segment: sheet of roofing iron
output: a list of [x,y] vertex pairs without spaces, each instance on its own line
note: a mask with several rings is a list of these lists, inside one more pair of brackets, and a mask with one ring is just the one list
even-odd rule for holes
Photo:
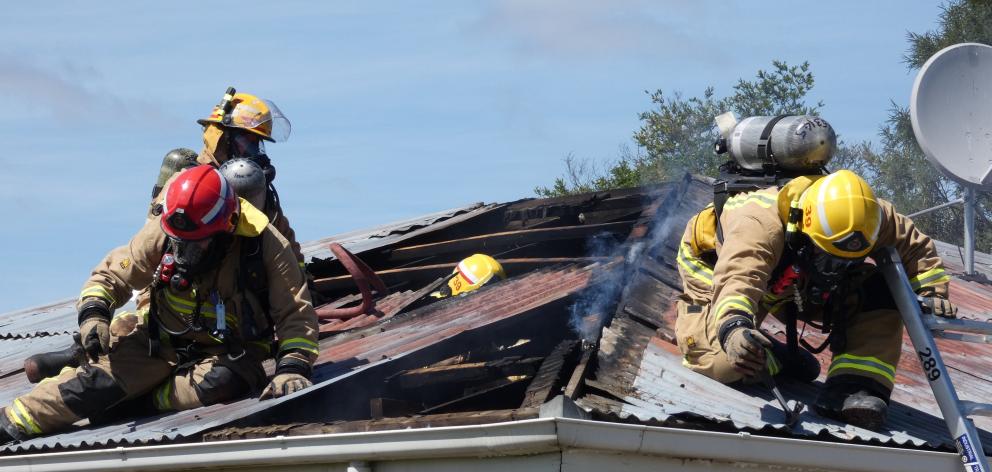
[[70,333],[78,329],[75,305],[75,298],[51,304],[0,314],[0,339],[11,339]]
[[[674,415],[693,415],[733,425],[736,429],[789,431],[783,423],[784,415],[771,393],[759,386],[731,388],[682,367],[674,343],[654,337],[644,349],[639,366],[619,366],[634,378],[632,392],[624,397],[624,403],[606,404],[591,402],[587,405],[626,419],[632,416],[642,421],[666,421]],[[792,433],[800,435],[829,435],[842,440],[856,440],[886,444],[922,446],[952,450],[952,443],[928,383],[923,377],[914,349],[905,337],[886,431],[879,434],[822,418],[807,409],[802,416],[802,425]],[[992,345],[938,339],[938,344],[960,399],[983,402],[992,397]],[[962,281],[956,278],[951,281],[951,298],[959,305],[962,316],[987,321],[992,307],[992,287],[979,283]],[[815,399],[819,386],[780,382],[787,398],[799,400],[810,406]],[[987,451],[992,449],[992,417],[974,417],[975,424],[981,429]],[[784,325],[770,317],[762,328],[784,340]],[[823,342],[823,335],[810,329],[804,336],[813,346]],[[669,327],[674,324],[674,310],[665,306],[663,318]],[[824,367],[830,363],[829,350],[817,356]],[[607,374],[624,376],[622,371]]]
[[[482,328],[498,321],[508,319],[578,292],[588,285],[598,263],[581,266],[573,265],[536,271],[487,286],[465,297],[453,297],[405,314],[388,319],[358,336],[329,337],[320,342],[321,352],[314,373],[315,387],[279,399],[260,401],[254,398],[101,427],[86,427],[65,433],[41,437],[5,447],[4,452],[16,452],[125,444],[143,444],[193,436],[208,429],[224,425],[287,402],[298,402],[304,406],[318,394],[321,389],[373,367],[410,354],[466,331]],[[0,390],[6,395],[17,395],[31,389],[23,374],[0,380]]]
[[[645,350],[634,386],[634,391],[623,399],[627,404],[612,412],[623,418],[634,417],[643,421],[666,421],[673,415],[696,415],[720,422],[728,422],[738,429],[759,431],[770,429],[802,436],[815,436],[826,434],[841,440],[857,440],[875,443],[952,448],[943,419],[917,411],[907,405],[893,404],[885,431],[874,432],[820,417],[807,407],[814,401],[817,386],[784,382],[780,384],[786,397],[791,400],[799,400],[807,405],[796,428],[791,431],[783,422],[785,416],[774,397],[761,386],[750,386],[738,390],[693,372],[681,366],[681,359],[657,345],[662,341],[656,339]],[[983,431],[982,436],[987,449],[992,445],[992,434]]]
[[495,205],[485,205],[481,203],[475,203],[398,222],[363,230],[359,230],[340,234],[304,243],[301,248],[305,258],[332,259],[336,257],[328,250],[328,243],[337,242],[353,253],[357,253],[390,244],[401,239],[419,234],[421,230],[432,230],[462,221],[492,209]]

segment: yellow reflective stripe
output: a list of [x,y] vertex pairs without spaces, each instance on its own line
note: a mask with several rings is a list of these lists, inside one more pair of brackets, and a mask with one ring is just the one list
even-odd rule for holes
[[922,273],[910,278],[910,283],[914,290],[943,283],[950,281],[950,277],[947,275],[942,267],[938,267]]
[[[233,314],[225,314],[225,319],[229,327],[238,325],[239,321],[239,318]],[[216,319],[216,313],[203,311],[201,314],[204,318],[212,319]]]
[[20,428],[24,431],[34,435],[41,434],[42,431],[19,399],[15,399],[13,403],[14,411],[16,417],[15,421]]
[[56,381],[61,376],[68,371],[74,371],[75,369],[74,367],[66,366],[61,369],[59,373],[54,376],[45,378],[39,381],[38,385],[40,385]]
[[753,315],[754,313],[753,307],[750,301],[746,297],[740,296],[726,296],[717,304],[716,313],[716,319],[720,319],[730,308],[735,308],[745,312],[749,315]]
[[736,196],[728,200],[724,206],[725,209],[732,209],[741,207],[749,203],[754,203],[764,208],[769,208],[773,205],[777,204],[777,197],[760,193],[750,193]]
[[194,300],[185,299],[175,295],[169,289],[164,291],[167,301],[171,302],[175,304],[185,306],[191,309],[195,308],[196,304]]
[[305,338],[290,338],[285,340],[281,340],[279,343],[279,353],[290,349],[298,349],[315,354],[318,354],[317,343]]
[[713,270],[703,261],[694,257],[690,254],[686,243],[681,243],[677,257],[677,261],[692,277],[702,281],[708,285],[713,285]]
[[827,375],[833,374],[837,369],[846,368],[860,370],[874,373],[882,376],[894,384],[895,378],[896,368],[893,366],[875,357],[865,356],[859,356],[848,354],[843,354],[835,356]]
[[171,378],[156,389],[154,399],[155,407],[160,411],[167,411],[172,410],[170,394],[172,390],[173,378]]
[[[165,290],[165,295],[166,301],[170,308],[179,313],[188,315],[192,315],[195,309],[195,302],[183,299],[171,294],[169,290]],[[207,303],[203,303],[201,306],[201,315],[205,317],[216,317],[211,304]]]
[[306,269],[306,265],[305,262],[298,262],[298,264],[300,268],[305,270]]
[[102,286],[98,285],[95,285],[84,288],[81,292],[79,298],[81,300],[88,297],[93,297],[100,298],[108,302],[109,305],[114,306],[116,303],[116,299]]

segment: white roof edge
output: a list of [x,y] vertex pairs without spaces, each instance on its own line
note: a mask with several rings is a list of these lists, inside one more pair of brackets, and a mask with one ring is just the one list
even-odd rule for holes
[[75,471],[160,470],[182,468],[251,466],[380,461],[438,458],[511,456],[560,451],[566,449],[583,449],[684,458],[780,465],[852,471],[912,471],[953,470],[961,466],[957,454],[760,436],[743,433],[724,433],[558,418],[542,418],[494,424],[374,432],[285,437],[172,445],[146,446],[0,457],[0,468],[6,472],[23,471],[39,472],[71,469]]

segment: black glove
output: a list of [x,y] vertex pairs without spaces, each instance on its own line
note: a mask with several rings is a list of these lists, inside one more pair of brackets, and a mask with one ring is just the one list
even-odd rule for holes
[[100,356],[109,352],[110,333],[109,335],[110,313],[108,308],[102,300],[90,299],[81,306],[79,312],[80,336],[82,345],[89,358],[95,363]]
[[278,398],[304,389],[312,386],[312,382],[308,378],[311,370],[309,364],[292,357],[284,357],[277,365],[276,372],[269,385],[264,389],[259,398],[261,400],[272,398]]

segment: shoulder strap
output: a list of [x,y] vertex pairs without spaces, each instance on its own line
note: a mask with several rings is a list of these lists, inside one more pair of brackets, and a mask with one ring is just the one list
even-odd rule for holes
[[[253,294],[259,301],[268,325],[265,333],[254,333],[259,337],[265,337],[274,326],[270,313],[270,301],[268,295],[268,278],[263,256],[263,236],[254,237],[242,237],[239,280],[241,288]],[[242,323],[251,323],[251,326],[246,326],[250,330],[241,330],[245,334],[256,332],[258,328],[253,325],[254,317],[249,313],[245,313],[242,317]],[[249,304],[245,304],[246,309]]]

